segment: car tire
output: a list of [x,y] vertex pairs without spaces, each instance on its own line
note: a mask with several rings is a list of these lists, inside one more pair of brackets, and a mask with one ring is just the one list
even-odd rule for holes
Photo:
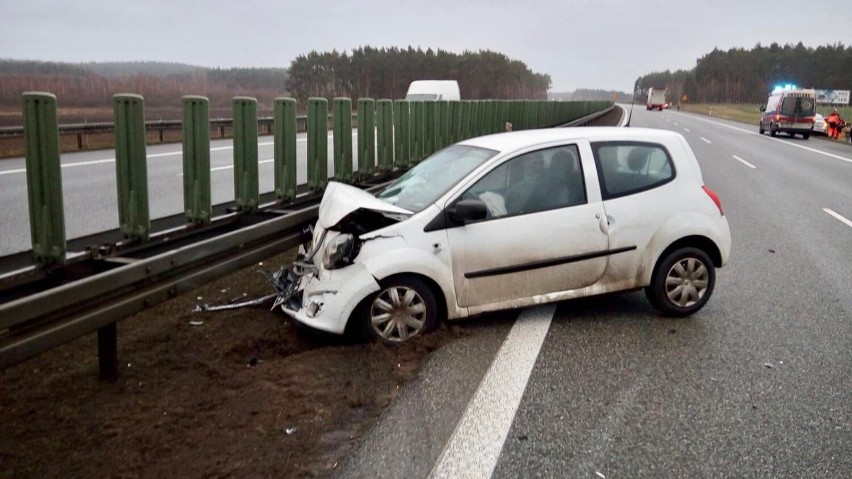
[[430,332],[437,324],[437,302],[432,289],[421,280],[410,276],[396,276],[383,281],[379,291],[369,296],[361,305],[357,314],[360,329],[363,337],[371,341],[380,341],[386,344],[399,344],[414,336]]
[[759,134],[762,135],[765,133],[765,129],[763,128],[763,124],[761,121],[759,124]]
[[652,277],[651,284],[645,288],[646,296],[653,306],[666,316],[683,317],[693,314],[702,308],[712,295],[715,284],[715,268],[711,259],[707,253],[700,249],[693,247],[686,247],[670,252],[658,262]]
[[805,140],[809,139],[810,135],[811,134],[805,133],[807,134],[802,134],[803,139],[805,139]]
[[775,129],[774,124],[770,123],[769,127],[770,135],[771,137],[775,137],[777,133],[777,132]]

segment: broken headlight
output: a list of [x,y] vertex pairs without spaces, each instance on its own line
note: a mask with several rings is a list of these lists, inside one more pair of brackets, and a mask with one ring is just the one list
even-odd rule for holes
[[351,261],[351,256],[354,246],[354,237],[350,234],[342,234],[335,237],[329,241],[325,248],[323,258],[323,266],[327,269],[335,269],[350,263]]

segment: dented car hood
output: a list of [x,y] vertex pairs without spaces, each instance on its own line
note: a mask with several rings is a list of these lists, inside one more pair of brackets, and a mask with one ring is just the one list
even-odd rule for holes
[[409,216],[414,213],[409,210],[396,206],[379,199],[367,192],[356,187],[336,182],[329,182],[320,204],[318,222],[324,229],[333,228],[351,213],[361,209],[393,215],[402,215]]

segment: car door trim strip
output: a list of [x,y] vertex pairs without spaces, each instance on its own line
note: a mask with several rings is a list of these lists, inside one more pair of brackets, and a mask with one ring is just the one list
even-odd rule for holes
[[594,252],[548,260],[495,268],[484,270],[464,273],[465,279],[471,279],[489,276],[513,273],[559,265],[582,261],[612,255],[629,251],[636,250],[638,246],[631,246],[614,249]]

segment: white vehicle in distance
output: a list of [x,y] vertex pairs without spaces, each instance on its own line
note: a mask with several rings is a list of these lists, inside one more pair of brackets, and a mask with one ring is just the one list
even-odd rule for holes
[[458,83],[454,80],[418,80],[411,83],[406,96],[406,100],[411,101],[456,101],[460,100],[460,92]]
[[819,134],[825,137],[826,133],[826,123],[823,115],[817,112],[814,116],[814,121],[813,134]]
[[279,297],[283,310],[302,325],[337,334],[356,327],[368,338],[395,344],[434,328],[440,319],[454,320],[497,310],[522,307],[643,287],[650,302],[665,315],[687,316],[701,309],[714,291],[717,269],[727,263],[731,244],[729,227],[717,195],[704,185],[697,159],[681,134],[655,129],[589,127],[523,131],[478,137],[445,148],[421,162],[374,196],[353,186],[331,182],[324,194],[308,253],[289,271],[288,295]]

